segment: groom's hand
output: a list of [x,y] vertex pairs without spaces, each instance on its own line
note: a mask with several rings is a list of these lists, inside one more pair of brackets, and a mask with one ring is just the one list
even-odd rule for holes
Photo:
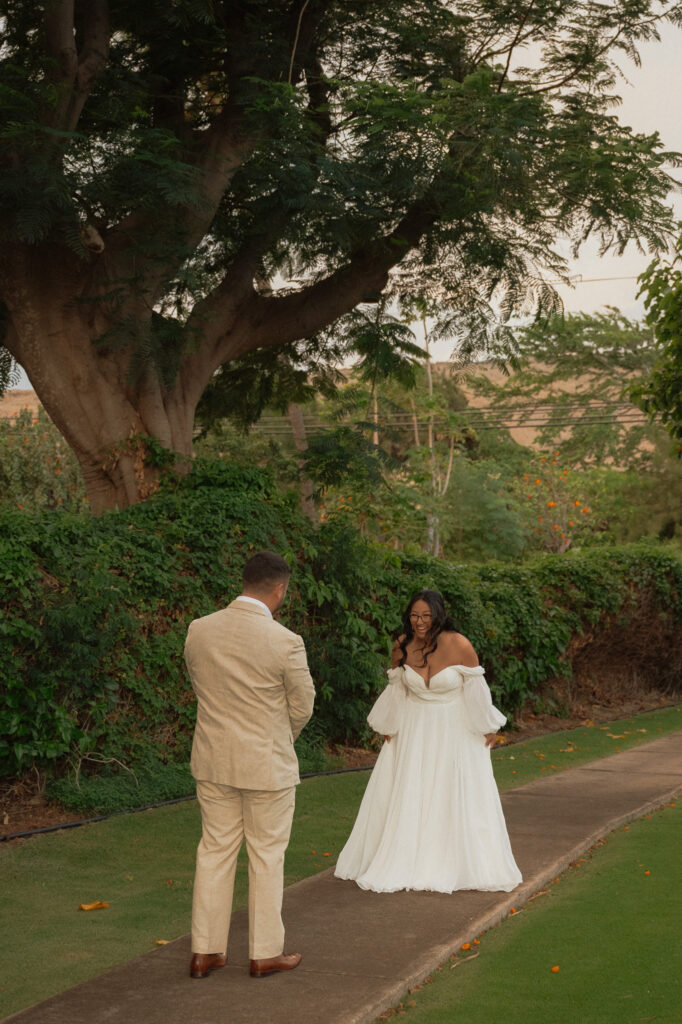
[[391,736],[387,735],[385,737],[386,742],[390,743],[391,741]]

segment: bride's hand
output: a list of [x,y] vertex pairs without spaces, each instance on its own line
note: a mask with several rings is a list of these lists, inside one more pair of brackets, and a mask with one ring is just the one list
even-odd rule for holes
[[497,733],[489,733],[485,735],[485,744],[487,748],[492,748],[495,744]]
[[385,735],[385,741],[389,743],[391,742],[391,736],[387,735]]

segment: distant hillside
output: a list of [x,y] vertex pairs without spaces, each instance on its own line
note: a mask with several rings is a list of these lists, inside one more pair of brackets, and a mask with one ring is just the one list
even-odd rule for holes
[[13,419],[22,409],[27,408],[36,413],[40,405],[39,400],[35,392],[32,390],[11,390],[6,392],[0,399],[0,419]]

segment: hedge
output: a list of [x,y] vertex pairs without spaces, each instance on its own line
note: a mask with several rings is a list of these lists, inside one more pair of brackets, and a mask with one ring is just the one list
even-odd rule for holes
[[283,622],[304,636],[318,693],[314,734],[337,741],[366,738],[365,711],[383,682],[393,634],[410,593],[426,585],[442,591],[460,629],[475,645],[497,702],[509,715],[550,678],[569,675],[578,660],[582,670],[605,637],[616,669],[632,660],[667,686],[679,685],[682,655],[682,561],[663,545],[633,546],[547,556],[518,567],[453,565],[428,557],[407,557],[369,543],[348,528],[329,522],[316,531],[299,513],[297,495],[279,492],[267,471],[198,463],[192,474],[137,507],[100,516],[51,510],[40,514],[0,507],[0,774],[12,777],[34,766],[53,775],[114,765],[180,764],[188,759],[195,706],[181,655],[188,622],[227,603],[238,593],[242,563],[255,550],[272,547],[287,557],[294,569]]

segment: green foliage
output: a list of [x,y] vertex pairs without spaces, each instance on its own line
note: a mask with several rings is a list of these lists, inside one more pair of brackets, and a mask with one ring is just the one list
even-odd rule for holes
[[[366,437],[376,431],[381,449],[396,461],[383,467],[384,488],[351,473],[328,483],[321,500],[321,513],[326,520],[341,517],[380,542],[407,551],[424,548],[456,561],[516,560],[543,551],[562,552],[573,546],[622,544],[648,536],[675,537],[679,529],[682,500],[682,468],[661,425],[647,423],[624,394],[633,376],[648,374],[662,350],[649,327],[626,319],[616,308],[594,315],[582,314],[540,322],[517,332],[515,357],[505,376],[497,366],[471,364],[459,375],[440,363],[416,373],[416,387],[408,390],[395,381],[379,383],[374,402],[352,378],[337,396],[319,406],[318,416],[330,422],[349,421]],[[523,445],[511,439],[512,427],[527,431]]]
[[310,436],[303,460],[306,474],[317,483],[319,488],[336,487],[348,488],[359,487],[363,489],[383,487],[385,483],[383,472],[392,461],[381,448],[372,444],[360,430],[347,426],[340,426]]
[[52,780],[47,786],[47,795],[78,816],[107,815],[133,808],[157,804],[164,801],[195,794],[196,785],[189,769],[189,763],[159,764],[153,767],[144,766],[138,767],[133,771],[105,772],[92,776],[79,777],[67,776]]
[[[660,417],[675,440],[682,443],[682,266],[682,238],[677,245],[677,256],[670,262],[654,261],[640,277],[640,293],[644,294],[647,322],[654,328],[662,350],[658,361],[645,381],[637,381],[630,388],[631,399],[653,418]],[[682,452],[682,444],[677,444],[676,448],[678,455]]]
[[[682,563],[662,546],[619,548],[549,556],[523,567],[453,565],[430,557],[399,554],[362,539],[354,527],[339,519],[314,530],[298,511],[294,494],[280,493],[270,475],[260,470],[207,462],[196,464],[192,474],[133,509],[96,518],[53,510],[40,514],[0,508],[0,660],[4,681],[0,696],[0,768],[10,775],[35,765],[56,775],[77,774],[82,788],[103,762],[139,767],[151,785],[165,765],[186,762],[194,721],[194,702],[181,654],[188,622],[225,604],[239,592],[243,560],[264,546],[284,553],[294,570],[283,622],[304,636],[318,693],[315,726],[297,747],[312,768],[321,764],[321,739],[363,738],[367,708],[382,685],[391,643],[410,593],[426,585],[442,591],[461,631],[473,641],[499,704],[510,713],[551,676],[571,674],[571,640],[586,629],[597,646],[600,631],[616,621],[626,632],[621,648],[635,666],[644,656],[635,639],[648,629],[658,642],[657,678],[670,682],[679,669]],[[650,650],[646,647],[643,671],[650,665]]]
[[627,319],[617,308],[609,307],[602,313],[559,316],[539,321],[517,332],[514,358],[509,367],[510,374],[501,381],[473,373],[469,380],[477,394],[486,399],[491,416],[513,418],[515,413],[520,425],[537,423],[533,433],[535,447],[557,451],[563,466],[583,470],[602,464],[649,469],[651,449],[657,440],[656,433],[642,423],[642,417],[627,397],[628,386],[633,379],[647,374],[661,354],[661,344],[650,327]]
[[39,408],[35,416],[29,409],[19,409],[12,420],[0,420],[0,504],[29,511],[36,511],[48,508],[76,511],[84,507],[85,493],[81,472],[72,452],[43,409]]

